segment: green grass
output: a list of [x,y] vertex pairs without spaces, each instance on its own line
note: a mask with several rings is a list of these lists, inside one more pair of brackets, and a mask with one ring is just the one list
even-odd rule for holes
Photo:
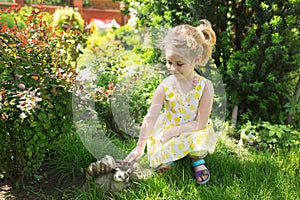
[[77,135],[73,135],[75,136],[70,136],[61,140],[56,141],[52,146],[51,155],[48,160],[46,160],[44,168],[47,174],[56,180],[58,185],[63,184],[67,182],[75,182],[78,175],[84,176],[85,170],[89,163],[96,161],[84,146]]
[[[85,199],[90,200],[97,199],[152,200],[166,199],[205,200],[223,200],[238,199],[249,200],[258,199],[265,200],[288,199],[295,200],[300,199],[299,184],[299,171],[300,173],[299,160],[300,155],[298,149],[283,150],[279,150],[275,153],[268,151],[251,151],[237,147],[230,139],[229,140],[225,135],[221,136],[215,153],[206,157],[207,166],[211,172],[211,179],[207,185],[198,185],[194,180],[189,158],[185,158],[177,162],[173,168],[168,173],[161,175],[154,174],[150,179],[133,182],[127,191],[114,195],[106,195],[95,189],[85,192],[80,189],[81,185],[74,184],[71,189],[60,189],[61,199]],[[78,138],[71,138],[69,143],[65,142],[58,152],[61,150],[62,154],[57,154],[54,161],[49,160],[50,168],[57,176],[61,176],[63,180],[84,174],[84,170],[93,159],[85,149]],[[134,141],[131,141],[130,146],[133,147]],[[47,199],[55,199],[48,195]]]

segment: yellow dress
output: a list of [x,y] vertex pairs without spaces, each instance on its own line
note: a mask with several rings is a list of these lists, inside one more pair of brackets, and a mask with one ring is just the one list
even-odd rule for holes
[[199,102],[202,95],[205,84],[207,80],[202,77],[197,75],[192,89],[186,94],[180,94],[173,89],[166,81],[161,84],[164,88],[165,93],[164,108],[164,113],[160,115],[151,133],[151,135],[147,143],[147,152],[149,161],[151,167],[158,167],[160,164],[181,159],[191,152],[203,151],[207,151],[210,153],[214,152],[218,136],[213,129],[212,122],[210,119],[202,130],[182,133],[178,136],[172,138],[162,145],[155,144],[155,137],[162,132],[162,131],[172,127],[181,125],[196,119],[199,105]]

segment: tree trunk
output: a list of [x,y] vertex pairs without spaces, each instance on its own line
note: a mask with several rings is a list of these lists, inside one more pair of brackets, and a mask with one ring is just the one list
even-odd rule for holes
[[238,105],[234,105],[232,112],[231,123],[231,129],[234,130],[236,126],[237,122],[238,110]]
[[[299,76],[297,85],[296,86],[294,94],[294,99],[295,105],[299,102],[300,92],[300,76]],[[289,112],[288,115],[286,122],[286,124],[290,124],[292,120],[293,116],[294,113]]]

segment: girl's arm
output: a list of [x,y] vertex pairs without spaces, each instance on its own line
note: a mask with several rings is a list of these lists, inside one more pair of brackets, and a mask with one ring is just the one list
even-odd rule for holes
[[162,135],[162,137],[161,142],[164,143],[170,139],[172,137],[178,136],[182,133],[186,132],[190,132],[200,130],[204,128],[208,120],[211,113],[213,102],[214,90],[212,85],[210,81],[206,81],[206,82],[202,96],[200,100],[200,103],[197,116],[195,120],[187,123],[180,126],[174,127],[167,130]]
[[148,139],[150,136],[150,134],[158,118],[163,105],[165,95],[163,86],[160,85],[156,90],[153,96],[151,104],[145,117],[144,118],[141,128],[139,139]]
[[159,85],[154,94],[152,100],[150,107],[148,110],[148,112],[144,118],[141,128],[139,137],[136,148],[132,150],[128,156],[123,160],[126,162],[131,162],[138,159],[139,158],[143,155],[145,146],[147,141],[150,136],[150,134],[157,120],[163,105],[164,100],[165,96],[164,91],[164,87],[161,85]]

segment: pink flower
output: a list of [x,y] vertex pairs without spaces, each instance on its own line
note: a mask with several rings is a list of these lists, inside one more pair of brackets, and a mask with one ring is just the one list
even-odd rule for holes
[[7,121],[9,116],[5,113],[3,113],[1,117],[4,121]]
[[17,86],[21,89],[25,89],[25,85],[21,83],[22,84],[20,84]]
[[22,78],[24,76],[17,74],[16,73],[16,78]]

